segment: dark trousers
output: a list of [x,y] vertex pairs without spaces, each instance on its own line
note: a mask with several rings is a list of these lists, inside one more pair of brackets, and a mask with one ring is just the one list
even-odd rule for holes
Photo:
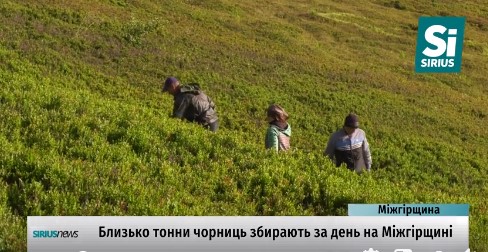
[[353,170],[355,170],[355,164],[358,160],[362,158],[362,148],[356,148],[356,149],[344,151],[336,150],[335,151],[336,166],[338,167],[343,163],[345,163],[348,169]]

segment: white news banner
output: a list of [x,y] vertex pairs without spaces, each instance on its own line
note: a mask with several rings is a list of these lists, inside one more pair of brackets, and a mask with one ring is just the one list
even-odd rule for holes
[[35,216],[28,218],[28,252],[100,252],[131,251],[144,252],[177,251],[250,251],[349,252],[465,252],[468,248],[469,221],[467,216],[377,217],[372,216],[364,217],[349,216],[339,217],[215,217],[87,217]]

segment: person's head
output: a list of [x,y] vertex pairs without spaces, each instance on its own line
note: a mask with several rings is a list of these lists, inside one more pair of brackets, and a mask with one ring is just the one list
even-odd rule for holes
[[344,123],[344,129],[348,135],[351,135],[358,127],[359,129],[359,119],[357,115],[353,113],[350,113],[350,114],[346,116]]
[[174,77],[168,77],[165,81],[164,85],[163,86],[162,92],[167,92],[173,95],[174,95],[177,93],[179,85],[180,85],[179,80]]
[[288,114],[286,112],[281,106],[274,104],[272,105],[270,105],[267,111],[267,118],[268,122],[280,122],[282,123],[287,122],[288,118]]

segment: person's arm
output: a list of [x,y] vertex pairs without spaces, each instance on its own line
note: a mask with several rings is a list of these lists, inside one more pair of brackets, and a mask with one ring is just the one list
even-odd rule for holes
[[278,134],[277,130],[272,127],[268,127],[265,141],[265,145],[266,149],[273,149],[277,151],[279,150]]
[[180,99],[175,99],[174,103],[173,112],[173,117],[183,119],[183,117],[190,104],[189,98],[185,97],[183,99],[179,100]]
[[371,169],[372,161],[371,153],[369,147],[369,145],[366,136],[365,136],[362,147],[363,151],[363,156],[366,167],[366,169],[369,171]]
[[331,135],[328,142],[327,146],[324,152],[324,156],[325,155],[332,160],[334,160],[335,144],[334,135]]
[[215,106],[216,108],[215,104],[212,99],[208,96],[207,97],[210,108],[215,110]]

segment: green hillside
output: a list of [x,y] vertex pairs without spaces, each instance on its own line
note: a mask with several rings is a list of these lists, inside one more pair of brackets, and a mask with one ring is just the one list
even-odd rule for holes
[[[488,251],[488,56],[488,5],[485,0],[455,1],[373,0],[369,1],[273,0],[266,1],[194,0],[177,1],[121,0],[65,1],[3,0],[0,6],[0,251],[26,251],[26,216],[35,215],[347,215],[347,203],[470,203],[470,244],[472,251]],[[414,74],[414,59],[418,16],[467,16],[462,71],[458,74]],[[343,168],[336,168],[322,154],[330,134],[340,127],[349,111],[357,113],[367,134],[373,156],[373,172],[359,176]],[[214,135],[196,125],[171,118],[172,97],[160,93],[165,77],[174,75],[184,82],[198,82],[217,105],[221,129]],[[290,114],[293,152],[276,154],[264,150],[265,110],[272,101],[281,104]]]

